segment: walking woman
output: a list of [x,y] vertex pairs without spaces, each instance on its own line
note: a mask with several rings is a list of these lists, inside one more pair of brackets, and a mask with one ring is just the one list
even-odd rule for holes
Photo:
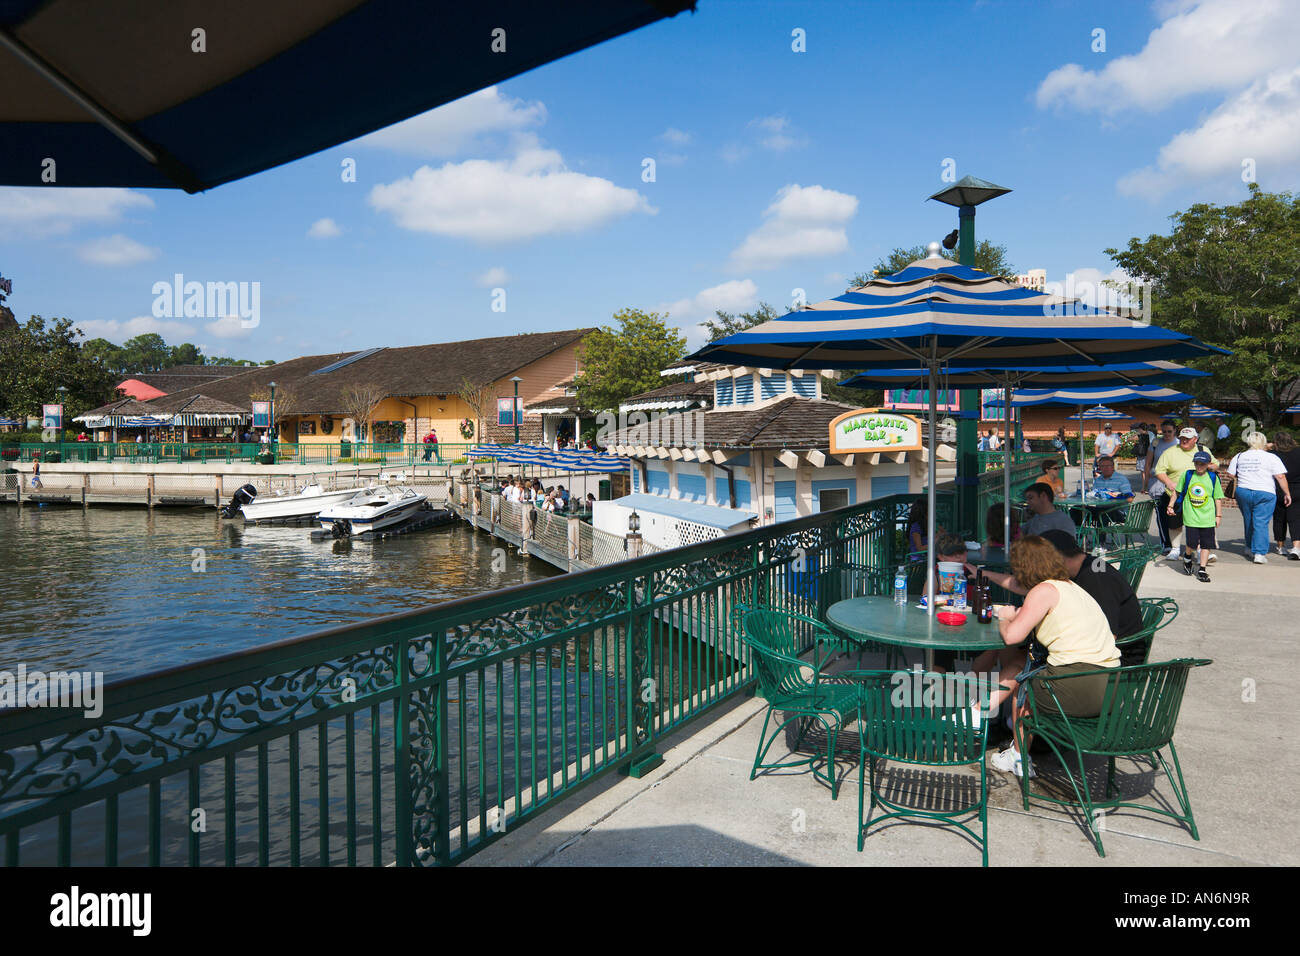
[[1267,438],[1263,432],[1252,432],[1247,439],[1248,449],[1233,458],[1228,469],[1236,480],[1235,497],[1242,515],[1247,548],[1255,564],[1267,564],[1266,554],[1269,549],[1269,521],[1274,512],[1279,490],[1286,507],[1290,509],[1292,498],[1288,487],[1286,467],[1278,456],[1266,450]]
[[1060,427],[1056,435],[1052,440],[1052,444],[1055,451],[1062,456],[1066,467],[1069,467],[1068,446],[1065,435],[1064,428]]
[[[1289,430],[1278,430],[1273,437],[1273,450],[1286,469],[1287,489],[1292,491],[1292,502],[1288,505],[1283,498],[1278,498],[1275,505],[1273,524],[1274,534],[1279,554],[1284,554],[1290,561],[1300,561],[1300,502],[1294,492],[1300,491],[1300,449]],[[1290,532],[1291,548],[1285,547],[1288,527]]]

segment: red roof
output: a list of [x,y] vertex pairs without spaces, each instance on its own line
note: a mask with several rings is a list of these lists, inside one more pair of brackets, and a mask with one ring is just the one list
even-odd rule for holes
[[136,379],[127,379],[120,383],[116,389],[127,396],[141,401],[145,401],[163,396],[167,393]]

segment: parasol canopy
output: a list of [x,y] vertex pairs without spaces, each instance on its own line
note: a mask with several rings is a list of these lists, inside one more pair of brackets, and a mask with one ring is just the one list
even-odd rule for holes
[[176,0],[165,2],[91,3],[84,0],[3,0],[0,4],[0,184],[26,186],[126,186],[204,190],[332,147],[694,6],[693,0],[497,0],[491,3],[409,0]]

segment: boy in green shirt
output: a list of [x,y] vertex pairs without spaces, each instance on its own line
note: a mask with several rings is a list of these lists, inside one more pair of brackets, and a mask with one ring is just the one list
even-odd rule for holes
[[1167,514],[1171,516],[1180,508],[1185,532],[1183,562],[1186,573],[1192,574],[1195,560],[1199,553],[1199,568],[1195,573],[1198,580],[1207,584],[1210,580],[1206,567],[1211,551],[1216,547],[1215,530],[1221,519],[1221,504],[1224,494],[1216,475],[1208,470],[1212,456],[1206,451],[1197,451],[1193,457],[1194,470],[1179,475],[1175,483],[1178,498],[1169,504]]

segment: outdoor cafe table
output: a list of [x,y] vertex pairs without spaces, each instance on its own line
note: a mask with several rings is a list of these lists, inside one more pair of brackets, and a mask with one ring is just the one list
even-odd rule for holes
[[933,670],[935,650],[957,651],[962,657],[974,655],[968,653],[1000,648],[1006,646],[1000,635],[996,619],[986,624],[979,624],[973,613],[967,610],[965,623],[957,626],[945,625],[911,602],[905,605],[894,604],[892,595],[859,597],[840,601],[828,607],[826,618],[832,628],[853,639],[924,649],[926,670]]
[[[1081,498],[1077,495],[1056,497],[1053,502],[1057,509],[1070,513],[1076,509],[1083,511],[1084,527],[1101,527],[1103,515],[1116,509],[1126,508],[1135,502],[1136,497],[1122,498],[1100,498],[1089,496]],[[1122,520],[1122,516],[1113,520]]]

